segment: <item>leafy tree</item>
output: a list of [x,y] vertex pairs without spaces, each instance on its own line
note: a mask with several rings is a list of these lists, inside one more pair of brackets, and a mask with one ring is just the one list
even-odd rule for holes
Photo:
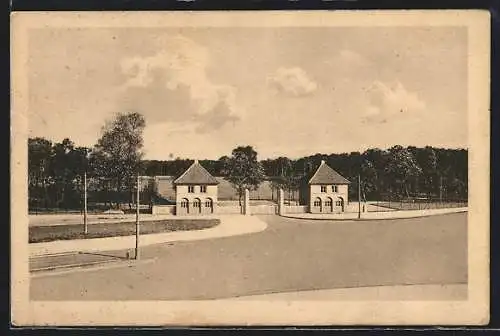
[[223,156],[219,158],[218,163],[218,168],[221,175],[228,178],[231,172],[230,170],[231,166],[231,158],[227,156]]
[[[255,151],[249,147],[239,147],[235,155],[222,157],[217,160],[203,160],[202,164],[215,176],[222,176],[233,179],[237,186],[245,184],[240,190],[240,199],[245,188],[253,189],[251,181],[266,178],[270,181],[273,200],[276,189],[282,188],[295,198],[295,192],[301,183],[306,187],[308,178],[312,175],[322,159],[342,175],[352,180],[357,178],[357,174],[361,174],[362,188],[368,198],[378,199],[388,195],[395,197],[408,196],[413,193],[433,197],[438,194],[459,199],[467,198],[468,162],[468,153],[466,149],[452,149],[436,148],[428,146],[423,148],[395,146],[387,150],[377,148],[369,149],[362,153],[357,152],[326,155],[319,153],[294,160],[284,157],[263,160],[258,164]],[[84,147],[78,147],[68,138],[59,143],[55,143],[43,138],[28,138],[28,162],[29,202],[30,208],[43,206],[50,207],[81,208],[82,173],[87,170],[90,197],[111,206],[121,201],[131,200],[128,194],[135,185],[135,175],[142,162],[145,174],[149,176],[162,175],[178,176],[185,171],[193,161],[177,157],[166,160],[141,160],[142,136],[143,123],[127,120],[122,114],[122,120],[109,121],[103,129],[103,136],[88,157],[89,149]],[[247,181],[239,177],[245,175],[246,166],[240,162],[251,161],[253,166],[259,166],[259,170],[251,169]],[[357,187],[349,188],[350,197],[357,197]],[[155,190],[144,190],[153,197]],[[135,155],[130,149],[136,148],[139,154]],[[124,136],[129,132],[133,136]],[[299,197],[304,201],[301,192]],[[125,128],[125,132],[118,131]]]
[[365,158],[361,166],[361,175],[362,199],[366,200],[366,199],[374,196],[378,190],[377,185],[378,179],[378,175],[374,165],[370,160],[366,159]]
[[144,174],[148,176],[153,176],[164,175],[163,170],[163,163],[162,161],[154,160],[147,160],[143,161]]
[[274,182],[277,186],[279,188],[290,191],[290,189],[292,182],[292,173],[293,171],[292,166],[292,162],[289,158],[285,157],[280,157],[275,160],[275,177]]
[[[135,182],[134,176],[140,171],[143,154],[142,150],[143,146],[143,132],[146,125],[144,117],[138,113],[118,113],[114,119],[107,122],[102,129],[102,135],[95,146],[93,153],[94,160],[93,161],[96,173],[105,180],[109,186],[117,193],[118,197],[125,191],[129,191],[130,199],[132,199]],[[117,205],[120,200],[115,200]]]
[[438,178],[438,174],[437,166],[438,162],[436,153],[433,147],[427,146],[424,149],[414,148],[414,156],[418,164],[422,169],[422,177],[419,185],[419,189],[425,190],[428,196],[429,196],[433,193],[435,184]]
[[49,178],[50,177],[49,170],[50,163],[52,159],[52,143],[44,138],[37,137],[28,139],[28,180],[30,204],[34,204],[36,207],[41,205],[42,201],[45,207],[47,207],[50,201],[47,187],[50,183]]
[[265,178],[263,168],[257,159],[257,152],[250,146],[242,147],[244,146],[239,146],[232,151],[232,155],[227,159],[225,169],[228,174],[226,178],[233,186],[236,190],[239,196],[239,203],[241,207],[241,202],[245,189],[256,190]]
[[389,160],[386,169],[386,171],[400,187],[401,195],[404,195],[409,198],[408,182],[413,178],[417,177],[422,173],[422,169],[418,165],[411,152],[407,149],[400,146],[394,146],[389,150],[390,154]]
[[51,175],[54,180],[53,189],[54,187],[55,204],[59,207],[65,200],[66,193],[68,185],[71,180],[72,176],[71,172],[68,168],[70,159],[69,153],[73,150],[74,144],[68,139],[64,139],[62,143],[58,143],[54,145],[53,150],[53,157],[51,162],[50,171]]

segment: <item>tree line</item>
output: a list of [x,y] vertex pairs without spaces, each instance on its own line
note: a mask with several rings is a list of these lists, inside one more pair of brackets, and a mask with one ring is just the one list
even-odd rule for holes
[[102,135],[92,148],[77,146],[68,138],[59,143],[53,143],[45,138],[39,137],[28,139],[28,158],[29,202],[30,208],[54,208],[75,209],[81,207],[84,175],[87,175],[89,183],[88,188],[93,199],[102,203],[105,208],[117,207],[121,203],[131,203],[131,197],[134,193],[134,186],[135,177],[143,168],[142,160],[143,156],[143,132],[146,125],[145,117],[138,113],[119,113],[112,119],[107,121],[102,128]]
[[[381,200],[411,198],[467,200],[468,158],[467,149],[450,149],[427,146],[422,148],[411,146],[405,147],[397,145],[387,149],[372,148],[362,152],[319,154],[293,159],[287,157],[259,160],[257,151],[252,146],[239,146],[228,155],[215,160],[200,160],[201,164],[214,176],[223,176],[232,184],[241,197],[245,188],[256,189],[264,180],[268,180],[273,190],[283,188],[295,199],[300,189],[314,173],[322,160],[354,184],[349,190],[351,200],[358,197],[356,184],[357,176],[361,176],[362,198],[369,200]],[[179,176],[194,162],[186,157],[167,160],[143,160],[143,131],[146,125],[144,117],[137,113],[118,114],[103,126],[101,136],[92,148],[77,146],[70,138],[55,143],[40,137],[28,139],[29,204],[31,208],[59,208],[76,209],[81,207],[84,172],[89,178],[89,189],[94,200],[109,208],[133,202],[136,175],[155,176],[162,175]]]
[[[363,152],[355,152],[336,154],[316,154],[296,159],[281,157],[257,161],[260,167],[248,166],[243,169],[253,171],[253,179],[259,181],[257,171],[261,170],[262,179],[269,180],[273,189],[282,188],[291,193],[298,192],[303,184],[313,175],[322,160],[353,183],[353,187],[349,188],[350,196],[357,198],[357,179],[360,175],[362,190],[361,198],[370,199],[384,199],[421,198],[465,200],[467,196],[468,162],[467,149],[450,149],[427,146],[422,148],[411,146],[405,147],[397,145],[387,149],[369,149]],[[236,148],[230,157],[224,156],[216,160],[201,160],[200,163],[212,174],[216,176],[225,176],[237,183],[232,175],[245,175],[244,171],[239,174],[235,174],[233,169],[228,169],[228,163],[235,157],[244,162],[239,156],[251,158],[258,154],[249,146]],[[193,160],[176,158],[178,159],[164,161],[152,160],[147,160],[143,162],[146,175],[153,176],[161,175],[178,176],[191,164]],[[259,183],[255,183],[247,186],[251,189],[255,189]]]

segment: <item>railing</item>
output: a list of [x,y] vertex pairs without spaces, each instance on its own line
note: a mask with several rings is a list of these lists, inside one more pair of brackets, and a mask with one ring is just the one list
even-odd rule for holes
[[418,199],[405,199],[403,200],[391,200],[377,201],[367,202],[369,212],[376,212],[392,210],[425,210],[434,209],[455,208],[468,207],[468,200],[440,200]]

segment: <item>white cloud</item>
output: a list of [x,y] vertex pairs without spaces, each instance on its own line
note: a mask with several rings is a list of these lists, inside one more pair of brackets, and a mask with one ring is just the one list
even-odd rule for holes
[[362,74],[366,76],[366,71],[373,68],[373,64],[370,60],[358,53],[354,51],[347,49],[342,49],[336,54],[329,58],[324,61],[324,65],[336,74],[341,74],[343,75],[348,74],[352,77],[352,74]]
[[399,82],[396,82],[392,85],[388,85],[379,81],[375,81],[372,85],[366,92],[369,104],[364,114],[365,121],[378,122],[384,123],[393,119],[403,117],[421,112],[427,107],[424,101],[420,99],[416,93],[410,92]]
[[226,129],[216,132],[207,133],[205,132],[198,132],[189,122],[165,122],[155,124],[147,127],[144,133],[144,140],[146,151],[146,157],[153,159],[158,159],[163,160],[168,158],[171,153],[173,157],[177,157],[195,159],[216,159],[225,154],[230,155],[232,149],[236,146],[234,137],[229,138],[224,135],[228,133]]
[[279,91],[286,94],[293,96],[304,96],[309,95],[316,91],[318,87],[317,83],[310,79],[307,73],[302,69],[298,67],[294,67],[292,68],[280,68],[272,75],[268,77],[268,83]]
[[[177,120],[189,118],[196,120],[210,121],[211,114],[222,102],[227,108],[226,114],[230,120],[240,119],[242,112],[235,104],[236,91],[234,87],[213,82],[207,75],[207,69],[211,62],[208,50],[201,45],[181,35],[165,39],[162,43],[162,50],[150,57],[135,57],[126,59],[121,62],[121,68],[127,79],[121,99],[121,106],[129,108],[143,110],[146,115],[150,114],[154,119],[163,120]],[[220,113],[215,116],[219,119],[215,125],[222,126],[224,123]]]
[[337,61],[341,63],[343,64],[341,65],[346,65],[348,64],[352,66],[364,66],[369,64],[369,61],[364,57],[359,54],[358,53],[351,50],[344,49],[339,52],[339,53]]

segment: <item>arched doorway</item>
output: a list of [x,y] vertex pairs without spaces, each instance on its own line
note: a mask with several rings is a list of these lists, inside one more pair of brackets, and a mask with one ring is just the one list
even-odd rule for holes
[[327,197],[327,199],[325,201],[325,212],[333,212],[334,210],[333,205],[333,201],[331,197]]
[[344,212],[344,199],[342,197],[338,197],[336,200],[335,207],[335,211],[338,212]]
[[181,209],[180,212],[183,214],[188,214],[189,212],[189,200],[185,198],[183,198],[180,205]]
[[201,200],[199,198],[195,198],[193,201],[193,213],[201,213]]
[[313,206],[313,212],[322,212],[322,202],[321,198],[318,197],[314,199]]
[[205,201],[205,212],[208,213],[213,213],[213,200],[211,198],[207,198]]

